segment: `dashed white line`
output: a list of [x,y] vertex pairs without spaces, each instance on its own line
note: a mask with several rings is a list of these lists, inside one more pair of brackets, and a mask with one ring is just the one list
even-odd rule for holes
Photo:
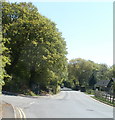
[[32,103],[29,104],[31,105],[35,103],[36,102],[32,102]]

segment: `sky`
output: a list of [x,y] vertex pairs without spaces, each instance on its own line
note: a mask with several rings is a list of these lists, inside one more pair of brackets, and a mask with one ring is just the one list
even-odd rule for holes
[[[97,63],[102,63],[106,64],[110,66],[113,65],[113,4],[112,0],[101,0],[98,2],[99,0],[88,0],[71,0],[74,2],[70,2],[70,0],[60,0],[32,0],[34,1],[26,0],[22,0],[24,1],[31,2],[37,7],[39,12],[46,17],[57,24],[56,26],[62,34],[63,38],[64,37],[67,44],[67,49],[68,53],[67,57],[69,61],[70,60],[76,58],[82,58],[87,60],[91,60]],[[19,0],[14,0],[17,1],[22,2]],[[49,1],[51,2],[46,2]]]
[[106,64],[110,66],[113,64],[113,3],[111,2],[33,2],[33,4],[37,7],[39,12],[57,24],[57,26],[56,26],[62,34],[63,38],[64,37],[67,44],[67,49],[68,53],[67,58],[70,60],[76,58],[82,58],[87,60],[91,60],[97,63],[102,63]]

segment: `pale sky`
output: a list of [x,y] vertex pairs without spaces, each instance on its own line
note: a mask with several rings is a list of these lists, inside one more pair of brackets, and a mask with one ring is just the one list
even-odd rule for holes
[[37,2],[33,4],[37,7],[39,12],[43,15],[55,22],[57,25],[57,27],[62,34],[65,39],[67,43],[67,48],[68,53],[67,57],[69,60],[75,58],[82,58],[87,60],[91,60],[97,63],[104,63],[108,65],[112,65],[113,63],[113,3],[111,2],[56,2]]
[[[32,3],[37,7],[39,12],[43,15],[55,22],[57,25],[57,27],[64,37],[67,44],[67,49],[68,53],[67,57],[69,60],[75,58],[82,58],[87,60],[91,60],[97,63],[104,63],[108,65],[112,65],[113,63],[113,5],[112,0],[107,1],[109,0],[100,0],[102,2],[95,2],[99,0],[92,0],[94,2],[87,2],[91,0],[82,0],[82,2],[76,2],[80,0],[78,0],[75,2],[71,2],[68,0],[65,2],[62,0],[64,2],[52,2],[52,0],[49,1],[51,2],[44,2],[49,0],[43,0],[42,2],[38,2],[42,0],[33,0]],[[12,0],[15,1],[21,2],[20,0]],[[22,0],[25,1],[31,1],[29,0]]]

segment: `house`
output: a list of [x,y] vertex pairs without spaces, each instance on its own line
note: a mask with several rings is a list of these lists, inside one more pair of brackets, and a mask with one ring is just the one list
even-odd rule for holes
[[111,78],[110,80],[104,80],[98,81],[95,85],[95,89],[98,90],[109,92],[112,92],[113,88],[112,87],[114,82],[115,84],[115,78]]

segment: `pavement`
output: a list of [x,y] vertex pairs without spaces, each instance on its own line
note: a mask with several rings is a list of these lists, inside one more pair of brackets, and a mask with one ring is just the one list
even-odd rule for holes
[[9,118],[15,118],[13,119],[18,118],[22,118],[20,119],[24,118],[25,120],[26,117],[24,113],[21,108],[17,107],[18,106],[13,106],[13,105],[3,101],[1,101],[0,106],[0,120],[4,118],[4,119]]
[[61,92],[56,95],[42,96],[35,97],[23,96],[4,95],[1,95],[0,97],[2,101],[0,105],[0,117],[5,118],[25,118],[23,119],[30,118],[100,118],[108,118],[108,120],[111,120],[113,117],[113,107],[110,106],[100,102],[83,93],[79,91],[77,91],[67,90],[65,87]]
[[12,105],[7,103],[3,101],[1,101],[0,108],[0,118],[15,118],[14,109]]

